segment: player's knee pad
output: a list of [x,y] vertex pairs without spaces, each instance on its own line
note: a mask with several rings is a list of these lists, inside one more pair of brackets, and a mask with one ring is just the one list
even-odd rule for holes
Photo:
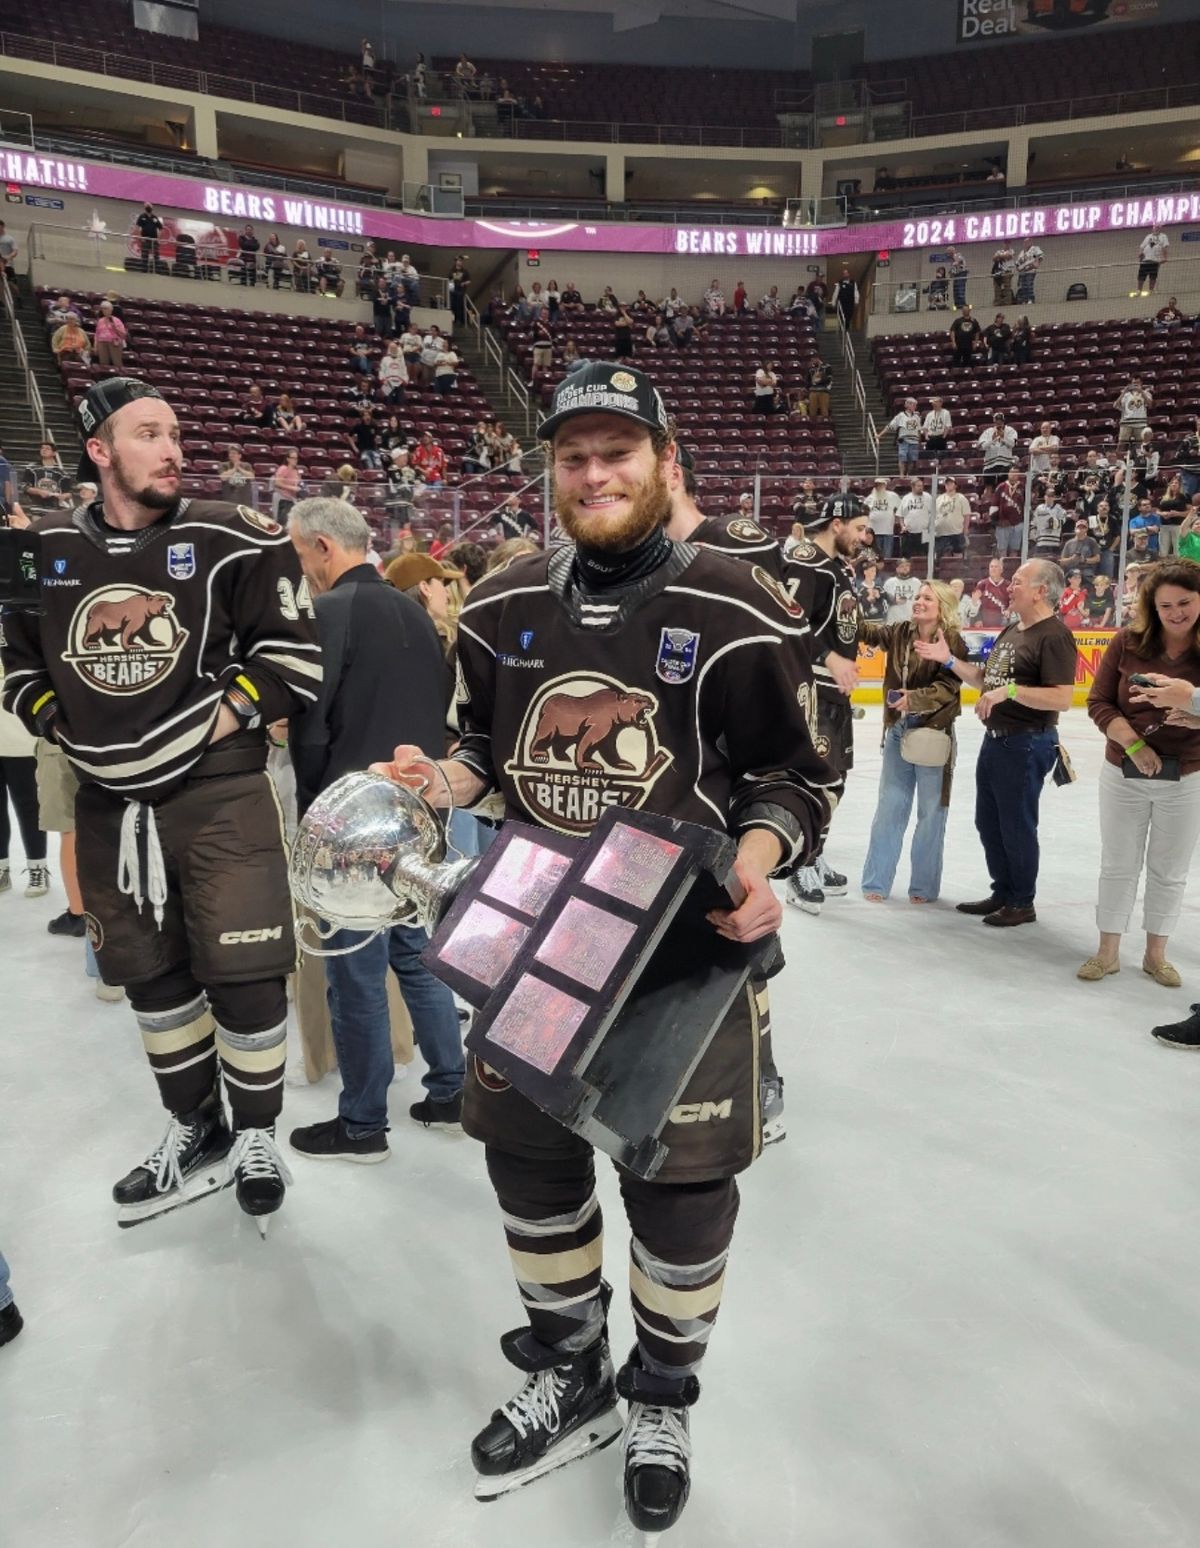
[[223,1032],[234,1035],[256,1037],[277,1031],[285,1028],[287,1013],[286,983],[283,977],[241,983],[209,985],[208,996],[216,1022]]
[[199,1003],[206,1003],[205,993],[186,967],[176,967],[157,978],[128,986],[127,991],[130,1004],[141,1023],[143,1016],[153,1018]]

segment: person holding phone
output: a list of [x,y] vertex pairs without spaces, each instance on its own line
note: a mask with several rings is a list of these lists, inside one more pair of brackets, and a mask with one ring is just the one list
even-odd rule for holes
[[1180,917],[1190,863],[1200,831],[1200,724],[1189,714],[1160,705],[1162,678],[1200,687],[1200,564],[1181,561],[1154,566],[1138,592],[1130,624],[1117,631],[1100,664],[1088,700],[1089,715],[1106,737],[1106,761],[1100,776],[1101,867],[1097,919],[1100,934],[1097,952],[1078,968],[1078,978],[1096,982],[1119,971],[1120,939],[1128,928],[1141,872],[1145,868],[1143,924],[1147,936],[1142,970],[1164,987],[1180,987],[1180,974],[1165,957],[1168,940]]

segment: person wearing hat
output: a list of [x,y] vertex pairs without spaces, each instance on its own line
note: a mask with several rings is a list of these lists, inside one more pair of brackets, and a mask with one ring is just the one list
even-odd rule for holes
[[[460,618],[458,703],[462,744],[442,765],[459,807],[499,791],[508,817],[583,838],[612,803],[712,827],[735,838],[744,902],[708,915],[712,930],[730,942],[770,940],[782,911],[768,881],[814,853],[841,785],[812,745],[803,683],[797,688],[794,652],[808,625],[788,591],[759,565],[736,564],[704,547],[673,543],[666,530],[676,458],[674,429],[659,393],[644,373],[623,365],[593,361],[559,385],[539,434],[548,444],[556,513],[569,542],[509,564],[474,587]],[[618,1375],[609,1360],[600,1217],[591,1147],[474,1059],[468,1065],[463,1118],[465,1129],[484,1144],[528,1323],[502,1339],[503,1352],[524,1373],[522,1390],[494,1413],[471,1447],[480,1497],[493,1498],[616,1438],[618,1393],[630,1401],[623,1443],[626,1509],[638,1531],[666,1531],[681,1514],[689,1490],[689,1408],[699,1396],[698,1372],[719,1306],[737,1206],[735,1175],[753,1162],[761,1147],[757,1052],[767,994],[749,984],[730,1007],[662,1130],[668,1155],[652,1181],[622,1170],[619,1183],[632,1230],[631,1290],[638,1343]],[[377,770],[403,782],[420,776],[414,748],[401,745]],[[719,1122],[692,1120],[713,1101],[730,1115]]]
[[740,513],[728,519],[706,517],[696,504],[697,484],[694,459],[689,449],[677,443],[675,467],[670,482],[670,509],[666,527],[667,534],[674,541],[703,545],[761,565],[779,580],[783,578],[783,557],[778,541],[760,527],[750,514]]
[[998,411],[993,416],[992,426],[982,432],[976,444],[984,456],[981,489],[992,489],[1002,481],[1014,464],[1017,436],[1015,429],[1005,423],[1005,415]]
[[[42,528],[42,612],[6,615],[4,704],[35,734],[60,747],[81,781],[76,801],[78,870],[90,937],[104,982],[126,987],[169,1121],[164,1139],[113,1190],[121,1225],[134,1224],[235,1183],[239,1206],[261,1222],[282,1204],[287,1174],[273,1142],[285,1064],[286,978],[296,957],[279,810],[266,771],[266,726],[315,699],[321,671],[307,588],[284,530],[252,508],[181,496],[183,462],[177,417],[156,389],[132,377],[115,377],[93,384],[75,409],[84,447],[77,478],[99,484],[101,498]],[[232,1108],[232,1133],[221,1098],[222,1075]]]
[[[440,595],[444,612],[446,570],[428,555],[411,554],[392,561],[385,580],[367,560],[371,531],[365,517],[344,499],[320,497],[299,501],[288,514],[288,530],[314,599],[324,670],[318,701],[293,719],[288,734],[296,773],[299,815],[338,778],[386,754],[401,740],[419,747],[432,758],[445,751],[445,713],[450,683],[431,607],[422,607],[412,595],[419,587]],[[412,1120],[447,1133],[460,1129],[464,1060],[454,995],[419,960],[429,936],[418,927],[395,926],[363,944],[360,933],[340,929],[326,945],[336,951],[357,947],[325,959],[332,1033],[343,1083],[336,1116],[291,1131],[290,1148],[312,1158],[374,1164],[388,1159],[388,1091],[395,1072],[388,999],[388,971],[395,973],[425,1065],[425,1097],[408,1109]]]
[[[850,696],[858,681],[857,657],[862,621],[854,568],[870,524],[862,502],[846,488],[826,502],[819,514],[805,521],[806,541],[793,550],[789,564],[798,581],[793,591],[811,622],[816,694],[816,748],[843,783],[853,765],[853,720]],[[788,902],[810,914],[820,914],[826,895],[844,896],[848,889],[848,877],[835,871],[824,857],[824,834],[816,852],[791,870],[785,890]]]

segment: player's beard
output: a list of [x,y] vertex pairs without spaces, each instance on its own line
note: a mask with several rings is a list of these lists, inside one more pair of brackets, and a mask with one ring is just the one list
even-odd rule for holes
[[117,490],[124,498],[149,510],[164,511],[175,505],[179,498],[179,486],[171,493],[159,490],[150,485],[139,488],[129,475],[120,456],[114,451],[111,455],[109,471]]
[[859,535],[843,532],[833,533],[836,553],[851,561],[857,558],[863,547],[863,540]]
[[555,509],[561,526],[571,540],[585,548],[608,553],[622,553],[635,548],[670,517],[670,496],[668,484],[661,465],[656,459],[652,473],[631,498],[628,511],[616,525],[606,525],[602,531],[595,520],[577,513],[574,503],[564,498],[555,487]]

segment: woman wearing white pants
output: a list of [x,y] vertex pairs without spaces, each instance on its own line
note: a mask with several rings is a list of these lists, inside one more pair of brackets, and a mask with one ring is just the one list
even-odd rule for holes
[[1166,946],[1180,916],[1190,863],[1200,829],[1200,724],[1188,715],[1164,711],[1146,700],[1136,679],[1155,675],[1200,684],[1200,566],[1188,560],[1154,565],[1143,582],[1129,626],[1117,632],[1102,659],[1088,701],[1089,715],[1106,737],[1106,761],[1100,779],[1101,868],[1097,914],[1100,936],[1097,952],[1079,968],[1077,977],[1094,982],[1119,971],[1119,941],[1129,926],[1141,873],[1145,871],[1143,922],[1147,940],[1142,970],[1165,987],[1180,987],[1180,974],[1166,959]]

